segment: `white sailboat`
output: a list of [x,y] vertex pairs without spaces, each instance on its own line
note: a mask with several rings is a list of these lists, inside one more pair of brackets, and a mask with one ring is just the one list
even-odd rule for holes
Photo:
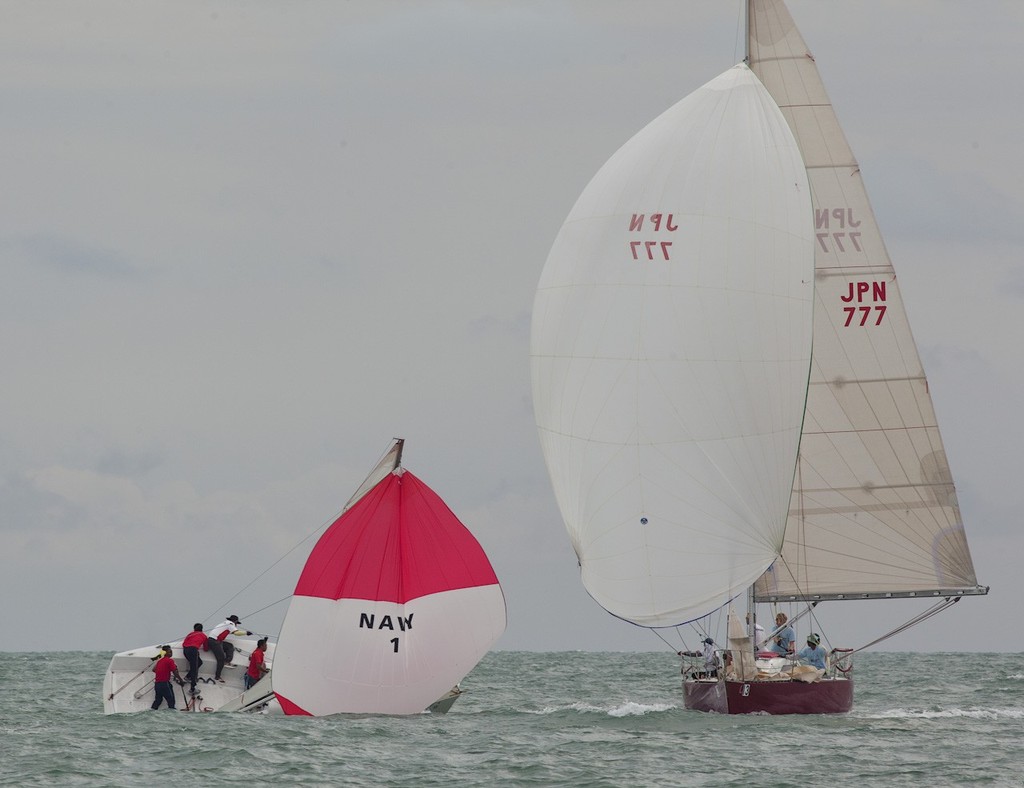
[[[459,696],[459,683],[496,642],[506,626],[505,602],[498,580],[480,544],[433,491],[400,464],[404,442],[398,439],[312,549],[297,583],[277,644],[269,644],[266,661],[272,671],[249,690],[243,690],[243,675],[256,639],[235,638],[238,666],[223,668],[223,684],[212,679],[213,658],[205,658],[196,694],[178,687],[184,709],[198,711],[255,711],[316,717],[347,712],[396,715],[447,711]],[[106,674],[103,690],[105,713],[132,712],[148,709],[154,697],[151,664],[159,644],[114,655]],[[182,675],[187,669],[179,639],[168,643]]]
[[[611,158],[582,193],[553,245],[536,293],[531,342],[534,405],[541,442],[553,487],[589,593],[611,614],[645,627],[666,627],[701,619],[753,588],[753,602],[817,603],[823,600],[933,596],[941,606],[988,589],[978,586],[925,379],[892,270],[854,161],[809,54],[781,0],[748,0],[748,61],[712,81],[644,128]],[[843,712],[852,706],[853,680],[848,656],[807,680],[784,659],[756,661],[749,630],[731,615],[726,667],[716,676],[694,675],[683,683],[688,708],[726,712]]]

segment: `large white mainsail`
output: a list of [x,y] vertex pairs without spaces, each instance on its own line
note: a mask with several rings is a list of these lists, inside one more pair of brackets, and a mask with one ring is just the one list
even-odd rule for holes
[[806,173],[791,131],[768,92],[742,63],[702,87],[641,130],[605,164],[581,195],[561,229],[542,273],[534,304],[531,349],[534,408],[544,455],[565,524],[580,562],[583,583],[594,599],[612,614],[643,626],[670,626],[702,616],[753,582],[777,556],[782,544],[809,370],[814,240]]
[[913,339],[893,268],[869,203],[857,163],[841,129],[809,51],[782,0],[748,0],[748,62],[780,106],[799,143],[809,175],[816,223],[814,351],[803,436],[783,555],[755,586],[756,601],[986,593],[978,586],[924,371]]

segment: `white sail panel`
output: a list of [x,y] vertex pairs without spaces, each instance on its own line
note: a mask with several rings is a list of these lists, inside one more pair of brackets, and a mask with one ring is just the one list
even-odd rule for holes
[[749,64],[777,101],[798,140],[808,171],[814,205],[816,248],[814,353],[800,456],[782,557],[755,587],[758,601],[782,597],[865,596],[977,590],[976,578],[924,371],[910,330],[895,274],[866,194],[857,163],[841,129],[810,53],[781,0],[749,1]]
[[768,93],[742,64],[710,82],[645,127],[607,162],[582,194],[559,233],[543,272],[534,303],[531,349],[535,414],[548,470],[589,593],[612,614],[645,626],[669,626],[697,617],[721,605],[765,570],[781,548],[806,389],[810,352],[813,240],[806,172],[790,130]]
[[505,629],[504,598],[498,585],[459,589],[425,596],[402,605],[389,602],[347,599],[334,600],[315,597],[293,597],[281,634],[281,642],[298,641],[300,648],[292,649],[285,664],[274,664],[274,691],[283,707],[293,714],[296,706],[308,715],[319,716],[341,713],[413,714],[422,712],[469,673]]

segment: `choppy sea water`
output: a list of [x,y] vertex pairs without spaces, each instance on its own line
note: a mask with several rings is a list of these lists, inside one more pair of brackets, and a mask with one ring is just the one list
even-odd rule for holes
[[462,683],[466,691],[449,714],[397,718],[377,717],[291,718],[164,711],[105,716],[101,700],[102,675],[111,655],[103,652],[0,653],[0,785],[33,786],[243,785],[292,786],[483,786],[502,785],[573,786],[902,786],[1024,786],[1024,654],[858,654],[854,711],[848,715],[775,717],[708,715],[683,709],[677,658],[672,653],[498,652],[488,655]]

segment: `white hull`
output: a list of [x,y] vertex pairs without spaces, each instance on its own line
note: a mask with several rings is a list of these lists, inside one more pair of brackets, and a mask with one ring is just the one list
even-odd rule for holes
[[[173,683],[177,710],[210,712],[219,711],[227,712],[238,711],[271,715],[284,713],[273,692],[272,673],[268,675],[249,690],[244,690],[243,678],[251,654],[257,643],[255,638],[231,638],[236,647],[234,666],[225,665],[222,672],[223,684],[214,679],[216,663],[212,652],[200,651],[202,662],[194,696],[187,682],[182,686]],[[149,711],[155,697],[152,668],[160,643],[114,654],[104,676],[103,690],[104,712],[108,714]],[[424,710],[434,713],[446,713],[462,693],[457,685]],[[184,678],[188,670],[188,664],[182,653],[181,640],[169,642],[180,675]],[[271,668],[275,651],[275,644],[269,643],[265,662]],[[161,710],[167,709],[166,704],[161,704]]]
[[[129,713],[149,710],[155,697],[153,684],[152,659],[157,653],[160,643],[114,654],[105,674],[103,688],[104,712],[108,714],[117,713]],[[182,710],[205,711],[216,711],[239,698],[244,690],[243,678],[248,666],[249,658],[257,643],[255,638],[232,638],[235,648],[234,665],[224,667],[222,672],[223,684],[214,679],[216,664],[212,652],[200,651],[201,664],[194,703],[187,682],[183,687],[173,684],[177,708]],[[169,642],[180,675],[184,678],[189,669],[181,647],[181,640]],[[272,665],[275,644],[268,644],[266,659],[268,666]]]

